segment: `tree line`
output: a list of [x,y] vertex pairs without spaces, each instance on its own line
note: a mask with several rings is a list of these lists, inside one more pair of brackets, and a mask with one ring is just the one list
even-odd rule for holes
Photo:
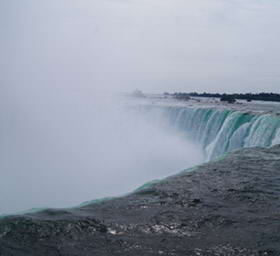
[[195,92],[187,93],[176,92],[176,93],[170,95],[178,99],[187,100],[191,97],[207,97],[225,99],[231,99],[235,100],[237,99],[250,101],[254,100],[265,101],[271,101],[280,102],[280,94],[272,93],[263,93],[265,92],[255,94],[251,93],[241,93],[227,94],[213,93],[209,93],[203,92],[205,93],[199,93]]

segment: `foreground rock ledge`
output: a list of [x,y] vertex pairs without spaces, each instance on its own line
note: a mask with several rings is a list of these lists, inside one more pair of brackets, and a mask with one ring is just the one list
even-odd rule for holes
[[0,220],[0,255],[37,255],[61,255],[73,256],[94,255],[98,256],[107,255],[133,256],[142,255],[198,255],[202,256],[237,255],[280,255],[280,145],[269,149],[254,148],[242,150],[231,154],[221,160],[203,165],[190,172],[186,171],[176,176],[170,177],[160,182],[141,189],[127,196],[69,210],[45,210],[37,213],[6,217]]

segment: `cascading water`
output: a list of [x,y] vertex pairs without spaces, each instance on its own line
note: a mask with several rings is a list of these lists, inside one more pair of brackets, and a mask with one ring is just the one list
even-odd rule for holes
[[160,125],[167,125],[185,133],[185,136],[192,141],[201,145],[204,151],[207,160],[213,159],[227,152],[230,152],[245,147],[255,147],[253,146],[267,147],[275,145],[280,143],[280,118],[273,114],[264,114],[250,113],[232,110],[209,108],[204,108],[169,106],[162,106],[147,105],[139,107],[141,112],[154,121],[161,121]]

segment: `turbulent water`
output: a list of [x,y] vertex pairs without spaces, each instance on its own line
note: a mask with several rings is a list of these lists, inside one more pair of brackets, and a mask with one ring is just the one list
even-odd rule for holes
[[279,200],[280,192],[279,174],[280,170],[280,145],[270,148],[252,148],[232,153],[217,161],[213,161],[173,176],[158,182],[151,183],[126,196],[108,200],[87,204],[81,207],[69,209],[47,209],[36,213],[0,218],[0,255],[7,256],[36,256],[40,255],[57,256],[90,256],[94,255],[103,256],[137,256],[141,255],[150,256],[187,256],[280,256],[280,229],[279,218],[280,204]]
[[200,108],[169,106],[156,106],[151,105],[139,107],[140,111],[145,114],[148,119],[161,125],[169,126],[184,134],[187,138],[200,145],[203,149],[208,161],[226,153],[242,148],[259,146],[262,147],[269,147],[280,143],[280,118],[272,114],[260,114],[244,112],[234,110],[230,110],[209,108]]

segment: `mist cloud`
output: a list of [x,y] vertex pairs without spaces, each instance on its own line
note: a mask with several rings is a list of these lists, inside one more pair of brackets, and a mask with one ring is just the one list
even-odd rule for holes
[[[1,0],[0,5],[1,52],[0,69],[0,128],[1,211],[22,209],[45,206],[68,206],[97,197],[126,192],[148,180],[170,174],[200,161],[202,157],[198,149],[178,136],[147,123],[122,114],[112,94],[140,88],[145,92],[182,91],[237,92],[279,91],[279,53],[280,37],[278,31],[280,23],[278,1],[232,0],[198,0],[194,1],[172,0],[101,0],[51,0],[45,1],[31,0],[19,1]],[[190,160],[186,155],[193,155]]]

